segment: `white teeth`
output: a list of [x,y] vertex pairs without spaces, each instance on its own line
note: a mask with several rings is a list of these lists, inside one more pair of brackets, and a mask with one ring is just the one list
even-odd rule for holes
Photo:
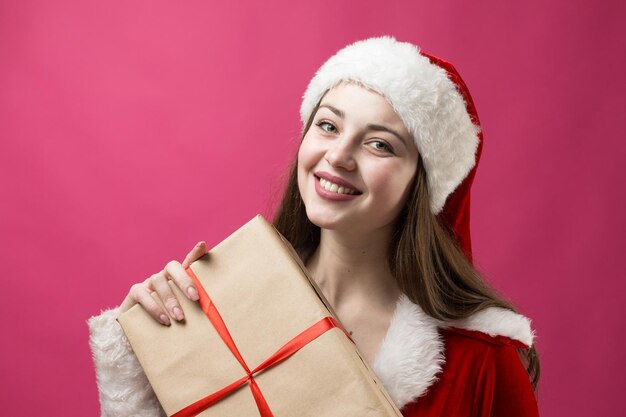
[[348,195],[356,194],[356,191],[333,183],[322,178],[320,178],[319,181],[321,186],[326,190],[334,193],[345,194],[350,194]]

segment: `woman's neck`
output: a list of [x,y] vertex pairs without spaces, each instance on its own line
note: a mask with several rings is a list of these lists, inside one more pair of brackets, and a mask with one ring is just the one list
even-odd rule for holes
[[307,261],[306,265],[318,285],[332,306],[336,309],[360,305],[366,303],[373,308],[388,308],[393,307],[400,294],[397,284],[387,265],[387,257],[388,247],[391,237],[390,231],[382,230],[370,236],[366,236],[322,229],[320,236],[320,244]]

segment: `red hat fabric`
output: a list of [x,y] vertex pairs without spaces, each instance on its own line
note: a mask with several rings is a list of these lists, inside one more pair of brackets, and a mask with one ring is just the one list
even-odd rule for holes
[[[461,183],[447,199],[442,212],[438,216],[441,222],[449,226],[454,233],[460,246],[470,261],[472,261],[471,236],[470,233],[470,195],[471,187],[482,151],[483,141],[483,134],[481,129],[477,135],[479,141],[475,156],[475,163],[473,167]],[[449,78],[455,83],[465,102],[467,110],[473,123],[477,126],[480,126],[480,121],[473,100],[467,87],[460,75],[452,64],[440,58],[420,50],[420,53],[430,59],[431,62],[444,69],[447,73]]]

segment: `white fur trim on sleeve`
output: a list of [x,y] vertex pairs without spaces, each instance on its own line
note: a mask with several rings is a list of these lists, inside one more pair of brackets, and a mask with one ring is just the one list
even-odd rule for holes
[[90,332],[90,345],[96,370],[96,374],[102,417],[125,417],[129,416],[142,417],[157,417],[166,416],[153,391],[116,318],[120,307],[104,311],[98,316],[91,317],[88,321]]

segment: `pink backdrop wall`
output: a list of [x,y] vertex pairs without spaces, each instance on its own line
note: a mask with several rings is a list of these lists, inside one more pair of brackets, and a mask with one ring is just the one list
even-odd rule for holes
[[392,34],[454,62],[470,87],[483,123],[486,143],[474,187],[472,225],[476,263],[491,281],[533,320],[543,367],[539,401],[542,415],[623,416],[625,316],[621,311],[626,285],[619,260],[624,248],[624,77],[624,2],[612,1],[503,2],[499,1],[323,2],[263,1],[218,2],[124,1],[0,1],[0,221],[2,280],[2,354],[0,358],[0,402],[4,415],[38,416],[42,415],[89,416],[98,414],[97,391],[87,339],[86,318],[121,302],[131,284],[161,269],[169,259],[179,259],[201,238],[212,246],[258,212],[269,216],[284,172],[298,144],[300,98],[312,74],[325,59],[347,43],[373,35]]

